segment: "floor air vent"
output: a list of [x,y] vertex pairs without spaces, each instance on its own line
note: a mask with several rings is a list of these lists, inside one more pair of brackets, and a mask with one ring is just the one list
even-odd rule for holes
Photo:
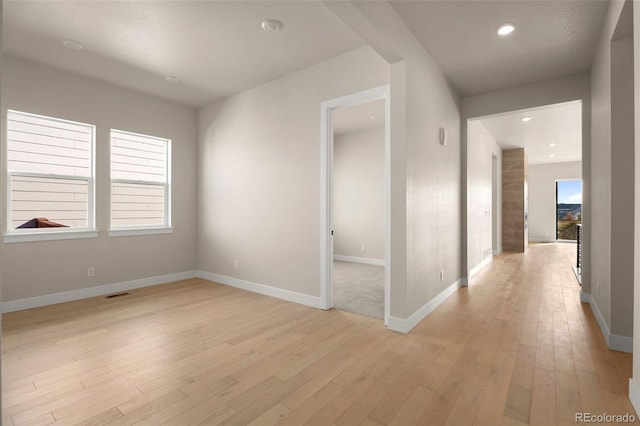
[[123,296],[129,295],[129,293],[127,292],[122,292],[124,293],[119,293],[106,296],[106,298],[113,298]]

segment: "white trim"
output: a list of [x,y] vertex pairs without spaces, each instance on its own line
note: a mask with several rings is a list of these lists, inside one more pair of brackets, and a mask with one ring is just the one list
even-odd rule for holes
[[629,380],[629,398],[635,411],[636,411],[636,414],[640,413],[640,390],[633,379],[631,377]]
[[236,288],[296,303],[320,309],[324,308],[320,297],[305,294],[266,285],[243,280],[210,272],[197,270],[196,276],[203,279]]
[[73,239],[96,238],[99,234],[99,230],[69,230],[62,228],[38,228],[39,232],[25,232],[5,234],[3,238],[4,243],[11,243],[30,242],[41,241],[64,240]]
[[383,99],[385,103],[385,190],[384,261],[385,265],[384,304],[384,320],[385,326],[389,324],[391,300],[391,253],[390,242],[391,230],[390,219],[391,215],[390,190],[390,154],[391,150],[390,133],[390,87],[389,84],[322,102],[320,106],[321,120],[320,163],[321,191],[320,237],[321,251],[320,255],[321,289],[320,299],[322,309],[329,309],[333,307],[332,284],[333,239],[331,232],[333,228],[332,213],[332,196],[331,191],[333,178],[331,168],[333,161],[333,127],[331,117],[331,111],[343,107],[356,105]]
[[[171,192],[172,181],[171,177],[172,167],[172,140],[167,138],[120,130],[111,128],[110,132],[109,155],[111,159],[113,148],[113,139],[118,138],[118,134],[123,135],[127,135],[148,140],[154,140],[157,142],[162,142],[166,144],[165,151],[165,172],[164,181],[156,181],[125,179],[115,179],[112,177],[114,170],[110,166],[110,174],[111,188],[113,188],[113,184],[139,184],[163,187],[164,201],[163,223],[159,226],[152,225],[148,228],[155,229],[164,229],[165,231],[129,233],[120,231],[129,230],[133,228],[126,226],[115,226],[109,232],[109,236],[120,236],[141,235],[169,233],[173,232],[172,223],[172,203]],[[110,199],[110,211],[111,217],[113,212],[113,207]],[[112,216],[110,219],[110,226],[113,221]],[[144,229],[144,225],[136,229]]]
[[197,277],[196,271],[186,271],[183,272],[116,283],[57,293],[46,295],[3,302],[1,304],[1,312],[5,313],[18,311],[72,301],[110,294],[125,291],[188,279]]
[[580,302],[583,303],[590,303],[591,299],[591,297],[589,293],[586,293],[582,291],[580,293]]
[[471,269],[468,274],[468,278],[471,278],[479,272],[493,261],[493,256],[488,256],[490,257],[487,257],[481,262]]
[[403,333],[408,333],[421,321],[432,312],[450,296],[463,286],[462,280],[457,280],[424,305],[411,315],[408,319],[404,319],[395,317],[390,317],[388,327],[389,329]]
[[578,242],[575,240],[560,240],[544,238],[535,238],[529,237],[527,242],[542,243],[562,243],[571,244],[575,244]]
[[609,344],[608,347],[613,350],[628,353],[633,353],[633,338],[631,337],[618,335],[614,334],[610,334]]
[[146,228],[122,228],[110,229],[108,232],[108,236],[111,237],[134,236],[143,235],[168,234],[173,233],[174,228],[170,227],[150,227]]
[[339,261],[357,263],[372,265],[381,266],[385,266],[385,262],[384,259],[368,258],[351,256],[341,255],[334,254],[333,259]]
[[497,249],[498,250],[493,250],[492,252],[494,256],[497,256],[501,254],[503,250],[503,247],[502,246]]
[[589,303],[593,313],[600,328],[608,348],[614,350],[629,353],[633,353],[633,338],[631,337],[612,334],[603,316],[593,298],[591,294],[580,292],[580,301],[583,303]]
[[545,238],[528,237],[528,242],[545,243],[555,243],[556,241],[555,239]]

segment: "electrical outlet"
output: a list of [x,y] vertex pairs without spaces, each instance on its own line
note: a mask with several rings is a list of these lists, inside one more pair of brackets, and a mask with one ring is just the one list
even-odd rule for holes
[[236,259],[234,263],[234,268],[237,269],[239,268],[239,261]]
[[443,281],[444,279],[444,272],[442,269],[440,272],[440,281]]
[[87,275],[88,277],[92,277],[95,276],[95,269],[92,265],[91,267],[88,267],[87,271]]

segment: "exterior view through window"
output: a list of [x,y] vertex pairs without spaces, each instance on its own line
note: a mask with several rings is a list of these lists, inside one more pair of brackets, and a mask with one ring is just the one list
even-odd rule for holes
[[[93,229],[94,162],[93,157],[95,126],[91,125],[9,110],[7,114],[7,171],[8,233],[53,231],[72,228],[79,229]],[[30,228],[48,228],[38,230]]]
[[558,180],[556,183],[556,239],[561,240],[577,240],[578,230],[578,224],[581,224],[582,216],[582,180]]
[[155,227],[170,227],[170,140],[116,130],[111,130],[111,229]]

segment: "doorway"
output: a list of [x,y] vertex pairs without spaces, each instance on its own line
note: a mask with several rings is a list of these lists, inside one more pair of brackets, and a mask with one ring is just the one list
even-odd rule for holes
[[555,208],[556,226],[556,240],[573,241],[577,241],[578,237],[578,228],[582,221],[582,180],[576,179],[570,180],[556,180],[556,204]]
[[[321,298],[323,309],[340,308],[361,314],[381,318],[387,326],[390,307],[390,290],[389,159],[390,146],[389,117],[389,86],[383,86],[321,103],[322,136],[321,179]],[[371,285],[378,285],[378,290],[372,291]],[[344,288],[334,288],[334,284],[342,285]],[[370,146],[358,146],[367,143],[374,144]],[[370,127],[364,130],[357,127]],[[348,292],[343,291],[346,284]]]

